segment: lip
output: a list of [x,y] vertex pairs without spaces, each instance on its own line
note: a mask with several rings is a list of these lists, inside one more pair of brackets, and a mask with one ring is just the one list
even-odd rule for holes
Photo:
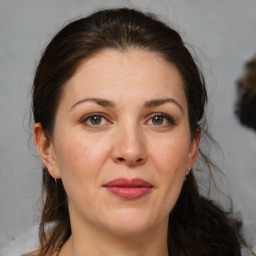
[[138,178],[131,179],[123,178],[119,178],[111,181],[103,185],[108,191],[118,197],[128,200],[133,200],[138,199],[144,196],[152,191],[153,187],[153,185],[146,181],[142,179]]

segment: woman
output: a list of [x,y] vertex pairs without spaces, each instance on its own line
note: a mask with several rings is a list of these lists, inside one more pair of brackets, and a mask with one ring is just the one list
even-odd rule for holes
[[199,142],[204,130],[204,110],[207,98],[203,77],[178,33],[153,17],[134,10],[127,9],[102,10],[86,18],[75,21],[63,28],[53,39],[44,52],[35,74],[33,93],[34,141],[40,157],[45,166],[43,170],[43,188],[44,204],[40,226],[40,237],[41,247],[36,255],[151,255],[240,255],[240,246],[237,222],[231,219],[217,206],[209,200],[199,195],[192,168],[197,160],[198,151],[209,168],[211,163],[199,148]]

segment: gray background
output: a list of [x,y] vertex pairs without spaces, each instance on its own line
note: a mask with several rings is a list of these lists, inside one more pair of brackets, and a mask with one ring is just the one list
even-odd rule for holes
[[189,42],[200,58],[208,86],[210,100],[208,109],[209,125],[214,138],[219,142],[223,152],[224,158],[215,149],[213,153],[215,159],[227,176],[227,180],[223,184],[223,178],[219,178],[223,190],[231,195],[234,201],[235,212],[240,212],[245,221],[249,225],[256,222],[256,133],[240,125],[234,114],[234,104],[236,100],[235,82],[242,73],[244,62],[251,58],[256,52],[256,0],[171,0],[145,1],[133,0],[129,1],[61,0],[0,0],[0,132],[0,248],[11,241],[38,222],[38,213],[40,209],[40,189],[41,165],[36,155],[32,139],[30,140],[31,128],[29,124],[30,106],[30,89],[36,64],[44,47],[49,40],[68,20],[85,16],[98,8],[118,6],[125,6],[139,8],[156,13],[164,20],[173,25],[181,34],[185,41]]

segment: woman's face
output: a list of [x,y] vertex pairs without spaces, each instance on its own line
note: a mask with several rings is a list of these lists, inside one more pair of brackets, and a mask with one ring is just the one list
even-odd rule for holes
[[149,231],[151,229],[166,229],[168,221],[168,216],[175,204],[181,191],[185,176],[196,161],[198,138],[192,139],[190,135],[188,116],[187,102],[183,87],[181,76],[175,66],[167,62],[155,53],[132,49],[125,51],[107,49],[84,61],[75,74],[66,84],[56,115],[55,125],[52,140],[47,142],[40,130],[39,126],[35,129],[36,145],[41,144],[40,154],[51,175],[55,178],[61,178],[68,196],[68,202],[72,226],[94,228],[120,234]]

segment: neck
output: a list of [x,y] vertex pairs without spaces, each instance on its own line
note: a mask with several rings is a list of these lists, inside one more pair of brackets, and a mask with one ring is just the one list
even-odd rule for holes
[[163,228],[159,227],[151,230],[147,230],[146,232],[136,233],[125,235],[115,234],[105,231],[94,229],[92,230],[87,228],[86,232],[80,229],[78,230],[72,228],[72,234],[68,241],[64,245],[61,251],[60,256],[85,256],[89,255],[98,256],[143,256],[168,256],[167,239],[167,224],[164,233]]

